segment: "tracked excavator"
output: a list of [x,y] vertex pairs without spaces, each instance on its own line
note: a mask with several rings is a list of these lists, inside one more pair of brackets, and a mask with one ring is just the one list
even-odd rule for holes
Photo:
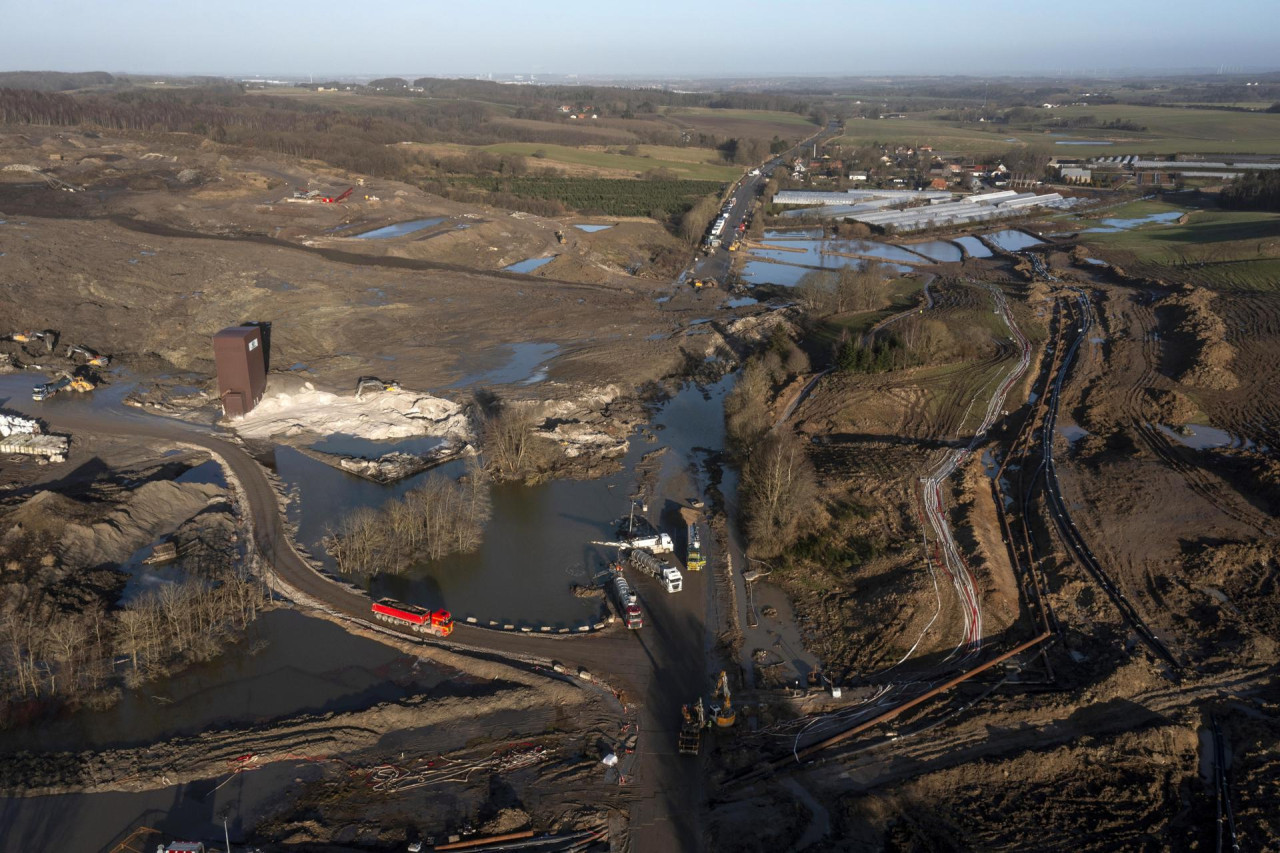
[[371,376],[365,376],[358,379],[356,391],[356,399],[362,401],[364,397],[366,391],[384,392],[401,390],[401,385],[395,380],[382,380],[377,377]]
[[678,738],[678,748],[680,753],[697,755],[700,751],[702,731],[706,726],[705,708],[701,696],[694,705],[682,705],[682,724]]
[[25,331],[13,332],[6,336],[9,340],[22,343],[33,343],[38,340],[42,341],[45,345],[48,352],[53,352],[58,344],[59,336],[58,332],[54,330],[45,330],[41,331]]
[[65,353],[66,358],[74,360],[77,356],[83,357],[88,365],[99,367],[107,367],[110,363],[110,356],[100,354],[86,347],[79,345],[69,344]]
[[716,725],[721,728],[730,728],[736,723],[736,711],[732,708],[730,692],[726,672],[721,670],[713,698],[720,701],[718,708],[713,708]]

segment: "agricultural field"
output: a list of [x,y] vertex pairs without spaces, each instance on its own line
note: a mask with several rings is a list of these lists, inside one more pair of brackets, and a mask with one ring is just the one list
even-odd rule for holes
[[872,144],[929,144],[941,153],[976,153],[1000,151],[1013,146],[1033,146],[1062,156],[1101,156],[1139,154],[1280,154],[1280,114],[1115,105],[1063,107],[1037,111],[1041,119],[1093,117],[1099,122],[1123,121],[1147,128],[1144,132],[1089,128],[1051,128],[1013,124],[1005,125],[951,122],[925,115],[914,115],[905,119],[851,119],[846,123],[845,134],[833,143],[854,147]]
[[687,148],[643,145],[635,146],[636,154],[627,154],[618,149],[601,146],[569,146],[514,142],[484,146],[477,149],[494,154],[516,154],[530,158],[531,165],[566,165],[573,168],[574,174],[585,174],[603,177],[633,177],[651,170],[666,169],[675,173],[680,179],[714,181],[734,181],[741,175],[742,168],[723,164],[717,152],[702,148]]
[[980,153],[1006,150],[1011,147],[1041,142],[1039,134],[1015,133],[1005,126],[978,124],[963,124],[924,117],[914,117],[905,119],[851,119],[846,123],[844,135],[832,140],[832,144],[853,148],[877,144],[904,145],[931,145],[937,154],[958,153]]
[[[1280,214],[1242,211],[1192,210],[1185,224],[1150,224],[1128,230],[1082,235],[1084,243],[1096,254],[1113,261],[1129,271],[1177,282],[1193,283],[1220,290],[1249,290],[1272,291],[1280,289]],[[1145,215],[1162,211],[1150,209],[1157,206],[1172,212],[1176,207],[1145,202],[1140,212],[1130,212],[1127,206],[1109,214],[1116,217]]]
[[1061,137],[1055,137],[1055,142],[1074,139],[1115,141],[1112,145],[1087,146],[1083,145],[1053,146],[1060,149],[1069,148],[1070,152],[1057,152],[1094,156],[1147,153],[1162,154],[1182,153],[1223,154],[1280,154],[1280,114],[1150,107],[1117,104],[1111,105],[1061,107],[1050,111],[1054,117],[1071,118],[1094,115],[1099,122],[1126,121],[1147,128],[1139,133],[1081,128],[1068,131]]
[[492,191],[500,190],[520,196],[559,201],[582,213],[621,216],[646,216],[659,211],[669,215],[683,212],[699,198],[720,191],[723,182],[686,180],[635,181],[630,179],[521,177],[517,178],[477,178],[466,181],[473,186]]

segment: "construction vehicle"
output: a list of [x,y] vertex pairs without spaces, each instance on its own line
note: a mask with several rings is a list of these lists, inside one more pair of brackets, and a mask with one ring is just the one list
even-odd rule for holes
[[674,593],[682,590],[683,579],[681,573],[675,568],[657,559],[652,553],[639,549],[632,549],[629,559],[630,565],[638,571],[656,578],[667,593]]
[[655,533],[625,540],[621,543],[623,548],[636,549],[646,549],[654,553],[662,554],[674,552],[674,545],[669,535],[665,533]]
[[732,252],[736,252],[740,250],[742,244],[742,240],[736,239],[729,245],[728,251]]
[[69,344],[65,353],[66,358],[74,360],[76,356],[83,356],[86,360],[87,364],[97,367],[107,367],[110,363],[110,356],[100,354],[86,347],[79,345]]
[[726,671],[721,671],[713,698],[720,702],[719,707],[713,707],[716,725],[721,728],[730,728],[736,723],[736,711],[732,708],[730,692]]
[[558,243],[562,244],[566,243],[566,237],[563,231],[556,230],[555,237]]
[[356,395],[357,400],[363,401],[363,393],[367,390],[372,390],[380,392],[401,390],[401,385],[395,380],[382,380],[377,377],[371,376],[364,376],[359,378],[357,382]]
[[9,340],[21,343],[32,343],[38,340],[43,341],[48,352],[53,352],[59,340],[59,335],[57,331],[53,330],[46,330],[42,331],[33,331],[15,332],[11,333],[7,336]]
[[706,725],[705,711],[703,702],[700,696],[693,706],[687,704],[682,707],[682,723],[678,738],[678,749],[681,754],[698,754],[700,751],[702,731]]
[[682,592],[683,578],[678,569],[663,561],[647,551],[640,549],[633,549],[630,554],[629,563],[635,569],[656,579],[667,593]]
[[385,597],[373,603],[371,607],[375,619],[382,622],[408,628],[416,632],[441,637],[448,637],[453,631],[455,626],[449,611],[440,609],[434,611],[414,605],[402,603]]
[[338,195],[333,197],[322,196],[318,199],[323,203],[332,204],[341,203],[347,199],[353,192],[354,187],[348,187],[345,191]]
[[696,524],[690,524],[688,528],[688,538],[686,566],[689,571],[699,571],[705,568],[706,560],[702,553],[699,531]]
[[631,588],[623,575],[619,572],[614,575],[611,585],[616,601],[620,618],[628,629],[639,629],[643,627],[643,617],[636,594]]
[[48,399],[65,390],[80,392],[89,392],[95,388],[95,384],[91,379],[62,372],[59,378],[53,381],[41,384],[33,387],[32,396],[33,401],[42,401]]

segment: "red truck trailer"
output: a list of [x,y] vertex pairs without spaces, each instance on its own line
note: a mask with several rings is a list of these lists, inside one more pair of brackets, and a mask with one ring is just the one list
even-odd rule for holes
[[442,609],[433,611],[419,606],[403,603],[390,599],[382,599],[372,604],[372,610],[375,619],[386,623],[409,627],[416,632],[446,637],[453,633],[454,625],[450,612]]

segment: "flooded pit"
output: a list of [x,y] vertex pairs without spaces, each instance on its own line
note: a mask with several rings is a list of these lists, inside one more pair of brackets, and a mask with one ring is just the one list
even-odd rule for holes
[[432,227],[446,221],[447,217],[435,217],[431,218],[409,221],[390,225],[360,234],[351,235],[351,239],[388,239],[403,236]]
[[575,224],[573,227],[587,233],[595,233],[615,227],[611,224]]
[[1043,244],[1042,241],[1021,231],[1010,229],[999,231],[982,235],[985,240],[1008,252],[1015,252]]
[[553,255],[548,257],[532,258],[517,262],[502,268],[502,271],[508,272],[525,274],[530,273],[535,270],[554,260],[557,256]]
[[[448,608],[459,620],[472,615],[485,624],[490,620],[518,626],[572,628],[600,620],[604,606],[601,598],[575,598],[569,590],[573,584],[588,585],[616,551],[591,543],[613,541],[612,522],[626,512],[637,459],[657,446],[633,439],[620,472],[595,480],[557,480],[535,486],[502,482],[491,487],[492,514],[477,552],[413,564],[402,574],[349,579],[367,588],[374,597],[386,596],[425,606]],[[387,486],[352,476],[284,445],[273,451],[271,463],[289,493],[296,495],[288,509],[289,520],[297,526],[297,540],[329,569],[336,569],[321,541],[343,516],[360,507],[378,508],[421,484],[432,472],[425,472]],[[674,396],[654,417],[659,443],[675,450],[673,464],[686,465],[695,447],[717,450],[723,447],[722,399],[732,382],[727,378],[703,391],[691,385]],[[436,475],[456,477],[465,471],[465,462],[452,462],[433,470]]]
[[480,385],[531,384],[546,378],[546,365],[559,353],[560,347],[553,343],[527,342],[494,347],[496,358],[501,359],[467,375],[446,387],[452,389]]
[[965,236],[957,238],[953,241],[964,250],[966,254],[973,258],[987,258],[992,257],[992,251],[986,246],[975,236]]
[[953,243],[946,241],[929,241],[918,243],[912,243],[907,246],[910,250],[937,262],[960,262],[963,258],[962,251]]

